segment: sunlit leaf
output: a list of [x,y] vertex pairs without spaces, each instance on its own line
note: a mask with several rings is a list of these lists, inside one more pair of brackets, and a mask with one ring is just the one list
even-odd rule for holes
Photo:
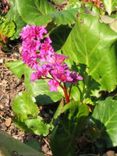
[[34,134],[38,135],[42,135],[45,136],[49,134],[49,131],[51,127],[51,125],[44,122],[41,117],[38,117],[38,118],[26,120],[25,123],[29,129],[31,129],[34,133]]
[[25,92],[21,93],[15,97],[15,100],[14,98],[12,106],[13,112],[14,112],[18,119],[19,120],[23,122],[25,120],[29,118],[32,118],[37,117],[37,116],[39,112],[38,108],[34,102],[33,98],[28,94],[28,93]]
[[102,88],[111,91],[116,88],[117,82],[117,62],[116,47],[115,49],[117,38],[117,33],[110,29],[109,25],[107,25],[99,22],[99,19],[91,15],[85,15],[85,14],[81,17],[81,21],[78,21],[73,29],[70,34],[65,44],[62,49],[63,49],[64,54],[68,55],[71,61],[77,63],[75,64],[81,63],[87,65],[87,73],[93,77],[98,83],[100,83]]
[[105,100],[101,101],[100,100],[97,104],[94,110],[92,117],[95,123],[99,129],[100,131],[100,139],[102,136],[104,141],[105,139],[105,143],[107,147],[110,147],[117,146],[117,119],[116,121],[117,115],[117,100],[113,100],[112,98],[108,98]]

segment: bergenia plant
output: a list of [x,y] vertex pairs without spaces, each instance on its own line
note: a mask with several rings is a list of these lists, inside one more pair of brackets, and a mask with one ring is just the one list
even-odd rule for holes
[[[62,0],[59,1],[55,0],[30,0],[27,6],[27,0],[16,0],[11,6],[9,14],[10,19],[12,17],[16,24],[17,28],[17,33],[14,35],[19,37],[19,31],[22,43],[21,54],[23,61],[18,61],[12,62],[7,65],[15,75],[16,75],[20,78],[24,77],[25,91],[15,97],[12,103],[12,108],[15,115],[15,120],[18,125],[26,130],[30,131],[37,135],[49,136],[50,144],[54,156],[76,156],[82,154],[87,155],[87,146],[89,151],[94,150],[102,153],[108,149],[117,145],[117,87],[117,54],[116,56],[117,30],[116,20],[117,14],[117,1],[115,0],[109,2],[105,0],[70,0],[66,1]],[[46,109],[48,116],[48,120],[44,115],[42,111]],[[11,15],[16,14],[15,18]],[[72,71],[73,69],[77,71]]]
[[[65,62],[65,60],[68,57],[62,54],[59,54],[55,52],[53,47],[52,46],[52,40],[51,40],[45,27],[41,26],[32,26],[28,25],[24,27],[21,33],[22,45],[22,56],[23,62],[33,69],[34,72],[32,73],[31,77],[31,81],[35,81],[39,79],[44,79],[48,80],[48,84],[50,88],[50,91],[57,91],[59,86],[60,87],[61,87],[63,91],[65,98],[66,103],[70,102],[70,93],[72,85],[77,83],[79,80],[83,80],[82,76],[78,73],[74,71],[71,71],[68,66]],[[66,83],[69,83],[70,88],[67,88]]]

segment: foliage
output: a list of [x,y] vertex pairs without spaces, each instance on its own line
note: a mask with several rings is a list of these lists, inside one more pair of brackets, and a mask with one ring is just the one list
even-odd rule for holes
[[47,135],[49,132],[49,128],[50,130],[51,125],[44,123],[43,119],[40,117],[38,117],[38,115],[39,111],[37,105],[33,102],[33,98],[27,93],[26,92],[22,93],[15,98],[13,102],[12,108],[14,112],[17,117],[16,122],[19,123],[23,123],[23,127],[24,126],[28,129],[26,130],[30,129],[33,133],[40,135]]
[[13,138],[9,135],[8,134],[1,131],[0,132],[0,139],[1,137],[0,142],[0,152],[1,156],[2,154],[6,156],[10,156],[15,154],[13,153],[16,153],[20,155],[26,156],[30,155],[31,156],[35,155],[36,156],[42,156],[44,155],[40,152],[39,152],[23,143],[22,143],[19,141]]
[[[54,155],[63,155],[76,156],[75,147],[76,143],[81,141],[83,137],[91,142],[97,148],[101,145],[101,149],[105,150],[114,146],[117,146],[116,130],[117,130],[116,114],[117,96],[116,92],[117,82],[117,33],[117,13],[116,8],[117,6],[116,1],[111,1],[103,0],[103,8],[100,4],[96,5],[98,1],[95,4],[90,2],[83,1],[69,0],[67,4],[63,0],[57,1],[28,0],[28,5],[26,0],[12,0],[12,6],[7,15],[16,25],[16,36],[19,37],[19,31],[23,41],[22,48],[22,55],[23,61],[9,62],[7,65],[13,73],[23,80],[25,85],[25,91],[19,95],[16,96],[13,102],[12,107],[15,114],[15,120],[18,125],[24,129],[39,135],[45,136],[49,135],[51,148]],[[47,70],[45,75],[38,73],[43,65],[50,65],[53,57],[55,57],[54,63],[58,63],[59,67],[63,64],[67,66],[67,71],[64,67],[63,73],[58,76],[54,70],[54,74],[50,72],[55,69],[56,65],[50,66],[51,70]],[[73,81],[67,79],[61,80],[61,75],[65,77],[68,70],[70,74],[72,70],[82,76],[84,80],[73,83]],[[30,27],[32,30],[43,28],[49,30],[45,33],[42,33],[42,38],[35,37],[34,34],[28,31],[28,37],[25,38],[23,31]],[[41,49],[45,40],[47,40],[46,45],[48,44],[51,51],[56,53],[51,53],[51,58],[47,53],[45,62],[42,61]],[[50,79],[59,82],[55,88],[56,92],[50,91],[49,88],[53,87],[54,83],[48,83]],[[49,119],[45,120],[42,110],[46,107],[48,108]],[[34,45],[30,48],[29,48],[33,41],[38,44],[36,51]],[[20,32],[22,27],[27,24],[28,25]],[[34,82],[31,82],[31,78],[32,72]],[[39,68],[35,69],[35,65],[39,64]],[[35,79],[34,74],[40,74]],[[38,57],[37,62],[33,61]],[[60,67],[57,72],[61,72]],[[28,62],[26,58],[30,58]],[[49,115],[49,111],[53,113]],[[9,16],[14,13],[14,16]],[[54,110],[52,108],[54,104]]]
[[[57,156],[60,155],[70,155],[70,156],[74,155],[74,156],[76,155],[75,150],[75,146],[72,145],[75,144],[75,138],[79,136],[81,133],[81,129],[82,125],[86,123],[86,117],[88,116],[89,110],[88,112],[88,107],[84,104],[81,105],[77,102],[72,102],[63,107],[63,113],[65,110],[65,113],[62,117],[61,115],[60,121],[56,127],[51,135],[51,143],[53,154]],[[65,144],[64,145],[64,146],[61,145]]]
[[[92,115],[92,117],[95,123],[96,123],[96,127],[100,130],[100,136],[98,137],[102,138],[102,136],[104,136],[103,140],[105,143],[107,147],[109,147],[116,146],[117,144],[116,139],[117,141],[116,137],[117,123],[116,124],[117,106],[117,100],[112,99],[112,97],[108,97],[108,98],[102,101],[99,101],[96,106]],[[105,110],[103,111],[100,110]]]
[[[116,62],[116,53],[115,44],[117,37],[117,33],[116,33],[110,29],[110,27],[105,24],[100,23],[98,19],[99,18],[94,17],[91,15],[86,15],[84,14],[82,18],[81,16],[82,23],[78,21],[74,27],[73,28],[66,42],[63,47],[63,51],[64,53],[69,55],[69,59],[76,63],[81,63],[87,65],[87,73],[93,77],[97,82],[101,84],[102,88],[111,91],[116,88],[117,80],[117,72],[116,67],[117,69]],[[68,53],[68,52],[68,48],[70,52]]]
[[8,19],[1,16],[0,19],[0,44],[1,46],[7,42],[8,38],[12,38],[13,34],[14,36],[15,30],[15,23],[12,21],[11,21]]

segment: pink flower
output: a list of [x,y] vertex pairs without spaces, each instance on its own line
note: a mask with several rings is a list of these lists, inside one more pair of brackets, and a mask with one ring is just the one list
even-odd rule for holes
[[31,75],[31,81],[33,81],[37,80],[41,78],[41,73],[37,72],[33,72]]
[[29,40],[34,39],[43,39],[43,37],[46,33],[47,35],[47,29],[46,31],[45,27],[41,26],[34,26],[28,25],[23,28],[21,33],[20,34],[20,35],[22,39],[22,40],[26,40],[31,39]]
[[66,71],[68,70],[68,66],[65,64],[53,64],[51,69],[50,72],[52,76],[53,77],[58,80],[62,82],[66,82],[67,78]]
[[83,80],[82,76],[81,76],[77,73],[73,71],[73,72],[70,73],[70,77],[72,78],[72,83],[75,83],[79,80]]
[[48,84],[50,87],[50,91],[57,91],[58,86],[59,88],[59,83],[55,80],[50,80],[49,79]]
[[[65,59],[67,58],[67,57],[61,54],[58,54],[54,52],[53,54],[52,52],[50,56],[49,54],[48,61],[49,63],[56,64],[63,64]],[[49,59],[49,57],[50,57],[50,58]]]
[[44,62],[46,62],[48,60],[49,63],[49,56],[50,58],[53,54],[54,52],[54,50],[49,42],[45,41],[45,42],[41,44],[40,51],[40,55],[39,53],[40,57],[40,60]]
[[78,81],[83,79],[78,73],[74,71],[70,71],[70,70],[66,63],[64,62],[67,58],[65,55],[61,54],[57,54],[54,50],[51,44],[52,42],[49,36],[47,37],[45,37],[45,35],[47,36],[47,30],[42,26],[32,26],[26,25],[28,26],[24,27],[21,33],[22,45],[22,58],[25,64],[26,64],[34,70],[34,71],[31,76],[31,81],[33,81],[44,78],[45,79],[49,79],[48,85],[50,86],[50,90],[53,91],[57,91],[58,86],[61,84],[64,86],[65,83],[75,83]]

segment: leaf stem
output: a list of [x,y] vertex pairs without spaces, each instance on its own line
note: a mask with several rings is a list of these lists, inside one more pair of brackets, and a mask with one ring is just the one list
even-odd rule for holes
[[70,96],[68,94],[66,85],[64,84],[63,90],[64,92],[66,103],[69,103],[70,101]]

